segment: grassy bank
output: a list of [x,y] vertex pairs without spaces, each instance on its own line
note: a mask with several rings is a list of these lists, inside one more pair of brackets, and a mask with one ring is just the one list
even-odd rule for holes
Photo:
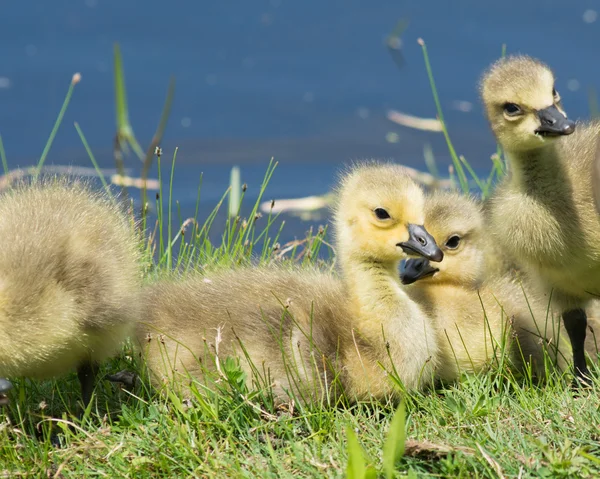
[[[126,346],[121,356],[103,366],[102,375],[126,369],[139,372],[143,378],[130,391],[106,380],[98,381],[95,400],[83,415],[78,407],[79,384],[75,375],[48,382],[16,380],[11,405],[0,413],[0,477],[352,477],[374,477],[393,464],[393,477],[593,477],[600,475],[600,395],[600,380],[576,396],[570,388],[571,376],[553,373],[542,383],[514,375],[509,364],[494,365],[485,374],[465,376],[455,384],[404,397],[405,417],[392,405],[373,402],[304,408],[297,404],[276,408],[267,394],[250,393],[234,364],[226,366],[227,380],[222,382],[217,393],[198,394],[184,401],[175,395],[164,399],[149,388],[131,346]],[[143,177],[147,176],[153,161],[159,162],[160,190],[151,194],[143,190],[137,210],[140,226],[148,233],[145,248],[147,281],[179,271],[225,267],[250,261],[278,261],[311,264],[318,260],[320,250],[328,248],[326,230],[314,230],[302,241],[279,245],[282,221],[273,214],[259,215],[258,207],[275,165],[271,162],[262,185],[248,185],[259,197],[247,218],[237,216],[247,188],[234,185],[234,196],[228,190],[209,218],[179,218],[175,192],[172,188],[172,173],[176,167],[176,153],[155,150],[161,139],[172,96],[171,86],[155,137],[146,152],[141,149],[129,124],[120,55],[116,54],[117,130],[114,155],[120,170],[127,143],[143,163]],[[431,67],[423,44],[427,69],[444,134],[452,154],[457,187],[468,190],[474,182],[485,196],[504,169],[500,150],[494,157],[489,178],[477,178],[465,158],[454,151],[437,96]],[[230,211],[220,242],[211,242],[207,237],[220,207]],[[74,87],[74,82],[38,165],[44,163]],[[95,160],[80,127],[78,131],[94,165]],[[146,213],[150,207],[156,212],[156,224]],[[1,151],[3,165],[8,163]]]
[[[130,391],[105,380],[98,383],[96,400],[82,416],[78,405],[79,385],[75,375],[50,382],[15,381],[14,401],[0,418],[0,476],[65,477],[369,477],[369,470],[383,472],[386,437],[405,430],[404,456],[394,466],[394,477],[593,477],[600,473],[600,448],[599,444],[600,400],[596,390],[600,383],[576,397],[570,389],[570,377],[554,373],[541,385],[529,379],[514,376],[508,363],[492,367],[486,374],[466,376],[457,384],[405,397],[406,421],[390,429],[395,405],[374,403],[342,404],[329,408],[274,407],[268,395],[239,394],[243,382],[232,365],[218,394],[199,394],[184,401],[175,395],[167,399],[154,394],[143,379]],[[145,226],[155,232],[144,246],[148,252],[148,281],[176,270],[225,267],[251,260],[311,263],[326,234],[320,231],[282,256],[283,246],[275,246],[282,222],[274,216],[251,219],[232,216],[224,228],[221,244],[211,244],[205,237],[214,217],[210,216],[202,223],[189,220],[185,232],[169,230],[173,194],[166,185],[155,202],[159,223]],[[120,357],[103,366],[103,374],[127,369],[144,374],[129,346]],[[357,461],[372,466],[364,475],[354,474]],[[275,165],[268,168],[263,185],[248,185],[263,191]],[[218,207],[226,207],[226,195]]]

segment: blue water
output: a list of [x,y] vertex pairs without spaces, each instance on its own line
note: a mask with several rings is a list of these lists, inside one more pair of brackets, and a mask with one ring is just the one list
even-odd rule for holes
[[[423,169],[423,144],[430,141],[441,171],[451,162],[441,134],[421,132],[397,126],[384,117],[389,107],[422,117],[434,117],[435,110],[417,37],[426,40],[444,111],[455,146],[481,173],[489,170],[494,143],[481,112],[476,89],[480,71],[499,56],[504,42],[509,51],[534,55],[549,63],[557,73],[557,86],[570,117],[588,117],[588,88],[599,86],[600,65],[596,60],[600,36],[600,22],[593,14],[600,6],[593,0],[529,2],[510,0],[499,2],[463,1],[413,1],[303,0],[140,1],[124,0],[4,0],[1,4],[0,59],[0,128],[11,167],[33,165],[40,155],[74,72],[83,73],[47,162],[91,166],[72,124],[78,120],[102,167],[114,166],[111,152],[115,126],[112,67],[113,42],[121,44],[128,89],[131,122],[140,141],[147,145],[158,121],[170,74],[177,79],[176,95],[163,147],[166,156],[180,146],[174,191],[186,214],[193,210],[199,173],[204,172],[201,214],[212,208],[227,186],[231,164],[240,164],[252,200],[271,155],[280,163],[267,192],[268,197],[297,197],[326,192],[334,181],[336,171],[348,160],[372,157],[387,158]],[[404,67],[397,68],[384,44],[385,38],[400,18],[410,22],[403,36]],[[134,176],[139,175],[139,161],[132,156],[126,161]],[[288,235],[300,235],[308,226],[295,222]],[[469,102],[471,111],[456,109],[456,101]],[[389,131],[398,134],[398,143],[385,141]]]

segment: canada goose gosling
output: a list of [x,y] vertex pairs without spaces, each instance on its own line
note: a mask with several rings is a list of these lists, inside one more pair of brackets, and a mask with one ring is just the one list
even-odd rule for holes
[[[83,403],[89,403],[99,362],[114,354],[131,331],[138,314],[138,294],[141,281],[138,242],[132,226],[122,210],[105,195],[94,192],[83,184],[58,178],[48,178],[30,184],[22,183],[0,195],[0,378],[21,376],[43,379],[60,375],[76,369],[81,386]],[[6,402],[6,393],[12,386],[3,378],[0,382],[0,401]]]
[[592,168],[600,127],[597,122],[576,124],[568,119],[562,107],[552,71],[540,61],[524,56],[513,56],[498,61],[482,76],[481,95],[492,131],[503,148],[509,163],[509,174],[498,187],[491,200],[491,224],[497,241],[549,291],[562,316],[572,347],[576,382],[588,374],[584,349],[587,323],[585,309],[588,301],[600,293],[600,219],[595,209],[591,182]]
[[[207,280],[198,273],[176,281],[161,280],[144,289],[144,322],[138,326],[137,338],[155,386],[183,378],[187,383],[189,376],[205,382],[205,367],[214,368],[217,357],[237,356],[243,369],[249,377],[254,377],[253,368],[246,359],[246,354],[257,369],[267,370],[277,400],[295,388],[282,355],[290,355],[300,372],[314,370],[315,353],[333,367],[332,375],[318,371],[318,380],[328,387],[336,372],[348,397],[354,399],[395,395],[397,389],[382,365],[389,371],[395,370],[407,390],[418,388],[430,383],[437,352],[435,333],[427,317],[402,289],[397,274],[398,262],[408,255],[422,255],[434,261],[442,261],[443,255],[432,238],[423,227],[423,193],[400,166],[373,163],[354,166],[340,181],[335,218],[337,260],[341,266],[342,280],[329,273],[304,269],[289,270],[281,266],[238,268],[209,274]],[[307,393],[314,399],[320,392],[313,389]],[[157,332],[164,332],[159,342],[155,340]],[[242,342],[244,351],[238,351]]]
[[[423,312],[409,297],[399,282],[398,269],[400,261],[408,256],[422,256],[437,263],[445,257],[433,238],[424,227],[424,196],[422,190],[405,173],[401,166],[363,166],[354,169],[342,179],[335,214],[336,249],[343,280],[348,291],[348,296],[356,330],[373,348],[374,356],[384,365],[396,368],[405,386],[410,390],[431,381],[434,367],[437,360],[437,340],[429,318]],[[389,392],[388,381],[375,369],[368,376],[369,388],[377,397]],[[345,367],[351,374],[364,379],[360,357],[354,355]]]
[[510,338],[507,334],[507,321],[502,309],[484,285],[486,277],[486,253],[481,203],[472,198],[451,192],[436,192],[427,196],[425,203],[425,227],[434,237],[444,253],[444,262],[434,266],[425,258],[412,258],[406,261],[400,275],[402,283],[406,285],[408,293],[433,318],[438,337],[440,359],[435,374],[437,378],[446,381],[456,380],[462,372],[477,372],[488,366],[491,360],[498,355],[504,340]]
[[440,336],[440,366],[436,374],[441,380],[455,380],[461,372],[478,372],[505,348],[510,358],[523,370],[526,363],[532,364],[535,374],[542,375],[546,372],[544,344],[551,346],[550,359],[556,358],[560,368],[564,366],[562,361],[563,351],[555,348],[560,337],[554,327],[547,328],[547,304],[537,300],[538,296],[526,281],[520,282],[504,264],[495,257],[503,253],[495,247],[485,226],[481,201],[452,192],[436,192],[426,197],[425,226],[436,239],[445,256],[443,263],[434,266],[424,258],[407,260],[401,273],[401,279],[411,296],[433,316]]

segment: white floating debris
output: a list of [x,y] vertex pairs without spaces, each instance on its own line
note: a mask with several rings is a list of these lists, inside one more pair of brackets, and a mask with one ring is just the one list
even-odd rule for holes
[[260,204],[260,209],[263,213],[267,213],[271,212],[275,214],[283,212],[298,211],[314,211],[326,207],[330,202],[330,198],[329,194],[324,196],[312,196],[294,199],[286,199],[276,200],[273,205],[273,201],[266,201]]
[[467,113],[471,111],[472,111],[473,105],[471,102],[462,100],[457,100],[453,102],[453,108],[459,111]]
[[183,117],[181,120],[181,123],[182,127],[186,128],[190,127],[192,122],[191,118],[187,117]]
[[398,134],[394,132],[388,132],[385,137],[387,142],[392,143],[398,143],[400,139]]
[[[310,196],[302,198],[269,200],[260,204],[260,211],[264,213],[270,213],[277,214],[283,212],[299,216],[304,219],[314,219],[316,216],[312,213],[327,207],[333,203],[335,196],[333,193],[329,193],[319,196]],[[436,177],[430,173],[421,171],[414,168],[403,165],[401,166],[411,178],[420,184],[429,188],[447,190],[454,188],[453,182],[448,178],[440,178]]]
[[421,130],[442,132],[442,124],[438,119],[415,117],[417,116],[410,115],[394,110],[390,110],[387,114],[387,119],[403,126]]
[[584,22],[589,24],[594,23],[597,19],[597,13],[595,10],[589,9],[584,12],[583,16],[583,20]]
[[567,88],[571,91],[575,91],[579,90],[580,86],[580,84],[578,80],[576,79],[569,79],[567,83]]
[[[142,178],[135,178],[127,176],[123,176],[118,174],[113,174],[110,179],[111,183],[118,186],[135,187],[135,188],[142,189],[144,183]],[[154,179],[146,179],[146,190],[159,190],[160,184],[158,180]]]
[[0,77],[0,89],[6,89],[10,88],[11,84],[11,80],[7,77]]

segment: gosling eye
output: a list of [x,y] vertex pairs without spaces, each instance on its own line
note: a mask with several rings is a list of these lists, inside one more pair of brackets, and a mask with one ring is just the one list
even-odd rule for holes
[[447,248],[452,250],[457,248],[460,244],[461,238],[457,235],[453,235],[446,241],[445,246]]
[[373,210],[375,215],[378,219],[383,220],[390,219],[391,217],[385,208],[378,207]]
[[512,103],[505,103],[503,106],[504,112],[510,116],[516,116],[521,114],[522,112],[521,108],[516,104]]
[[552,94],[555,102],[556,102],[560,101],[560,96],[556,89],[554,88],[553,87]]

